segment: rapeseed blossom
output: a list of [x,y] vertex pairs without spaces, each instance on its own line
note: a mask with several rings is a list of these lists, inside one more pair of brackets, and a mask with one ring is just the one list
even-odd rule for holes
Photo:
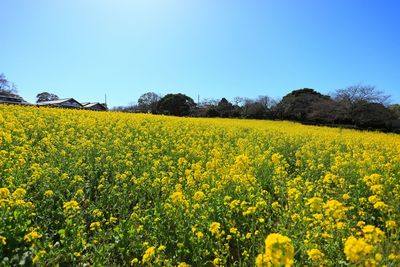
[[23,199],[26,194],[27,193],[25,189],[21,188],[17,188],[12,194],[12,197],[16,200],[18,200]]
[[31,242],[32,242],[37,239],[42,237],[43,236],[36,231],[37,230],[32,230],[32,231],[25,235],[24,238],[25,241],[30,243]]
[[275,233],[267,236],[265,240],[265,253],[258,255],[256,261],[256,266],[270,266],[272,263],[272,266],[283,266],[288,267],[294,264],[294,248],[291,239],[287,237],[280,234]]
[[0,235],[0,244],[5,245],[6,245],[6,239],[7,241],[6,237]]
[[307,254],[310,259],[315,262],[319,262],[320,261],[324,258],[325,254],[318,249],[309,249],[311,250],[307,250]]
[[196,191],[193,197],[195,201],[200,202],[198,201],[202,201],[204,199],[205,195],[202,191]]
[[145,263],[149,261],[153,256],[155,254],[156,248],[154,246],[150,246],[152,247],[147,248],[142,258],[142,262]]
[[220,224],[221,223],[216,222],[212,222],[210,225],[209,231],[210,229],[211,234],[218,237],[219,236]]
[[72,200],[68,202],[65,202],[63,206],[64,210],[64,212],[68,214],[68,213],[75,211],[79,211],[80,209],[80,207],[77,201],[73,200]]
[[366,242],[364,239],[360,238],[358,239],[353,236],[350,236],[346,241],[344,245],[344,252],[346,256],[347,260],[348,260],[352,263],[359,263],[367,258],[370,254],[373,251],[374,247]]
[[223,119],[185,118],[113,112],[98,112],[0,105],[0,257],[5,265],[16,265],[24,257],[26,264],[41,265],[101,265],[188,266],[246,264],[264,266],[334,266],[338,265],[373,266],[398,266],[400,262],[398,237],[400,190],[398,175],[400,168],[400,136],[373,132],[361,132],[336,128],[306,126],[290,122]]

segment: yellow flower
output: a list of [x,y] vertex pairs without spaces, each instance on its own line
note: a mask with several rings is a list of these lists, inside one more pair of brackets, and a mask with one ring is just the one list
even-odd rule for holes
[[246,211],[243,212],[243,216],[251,215],[252,214],[256,212],[256,207],[252,206],[250,207],[248,207]]
[[78,189],[75,194],[75,196],[78,196],[76,197],[81,196],[84,194],[84,193],[82,189]]
[[109,222],[112,223],[116,223],[118,220],[118,218],[111,216],[110,215]]
[[375,195],[371,195],[373,196],[368,197],[368,201],[373,204],[374,204],[379,201],[379,197]]
[[247,156],[243,155],[240,155],[236,157],[235,164],[240,168],[246,168],[249,164],[249,158]]
[[382,178],[381,175],[377,174],[373,174],[369,176],[365,176],[363,179],[365,183],[369,186],[373,186],[374,185],[379,184]]
[[98,209],[94,209],[92,212],[93,215],[97,217],[102,217],[103,213]]
[[138,258],[133,258],[130,263],[132,265],[133,265],[139,262]]
[[155,249],[156,250],[154,246],[152,246],[148,248],[145,252],[143,256],[142,261],[144,263],[148,262],[155,253]]
[[90,230],[93,231],[99,228],[100,228],[101,225],[100,222],[92,222],[90,225]]
[[76,200],[72,200],[68,202],[65,202],[63,206],[64,210],[65,213],[68,214],[71,212],[79,211],[80,210],[80,206],[79,206],[78,202],[74,201]]
[[209,229],[212,235],[218,236],[219,234],[220,227],[220,223],[216,222],[212,222]]
[[173,203],[179,203],[183,201],[184,197],[182,191],[178,191],[174,192],[171,196],[171,199]]
[[259,254],[256,258],[256,266],[259,267],[271,267],[271,263],[268,260],[267,256],[264,254]]
[[385,233],[380,229],[379,228],[372,225],[367,225],[362,228],[362,231],[367,242],[378,243],[382,241],[385,237]]
[[391,230],[395,230],[397,227],[397,223],[393,220],[389,220],[385,222],[387,223],[385,224],[387,229]]
[[197,191],[196,193],[195,191],[194,197],[193,195],[194,200],[199,202],[201,201],[205,198],[205,194],[201,191]]
[[0,188],[0,199],[7,199],[9,197],[10,193],[10,191],[6,188]]
[[199,231],[199,232],[196,233],[197,238],[200,239],[204,237],[204,234],[203,233]]
[[371,191],[375,194],[381,195],[383,193],[384,187],[382,184],[375,184],[377,185],[372,185],[370,188]]
[[190,265],[185,262],[180,262],[177,267],[190,267]]
[[286,266],[288,267],[294,264],[294,248],[290,238],[277,233],[268,235],[265,241],[265,254],[259,254],[256,259],[256,266],[270,266],[271,264],[274,266]]
[[7,239],[3,236],[0,235],[0,244],[5,245],[6,245],[6,241]]
[[309,199],[308,200],[306,204],[306,205],[310,207],[310,210],[314,212],[318,212],[322,210],[323,204],[323,199],[318,197],[313,197]]
[[36,264],[46,253],[46,251],[44,250],[40,250],[35,256],[32,260],[33,264]]
[[17,188],[12,194],[12,197],[15,199],[23,199],[23,198],[26,194],[27,193],[25,189],[21,188]]
[[358,239],[353,236],[351,236],[346,240],[344,248],[344,252],[348,261],[352,263],[358,263],[365,259],[373,250],[373,246],[369,244],[362,238]]
[[32,230],[32,231],[24,236],[24,240],[29,243],[34,241],[34,240],[42,237],[43,236],[36,231],[37,230]]
[[47,190],[46,192],[45,190],[44,196],[50,198],[54,196],[54,192],[51,190]]
[[166,247],[167,246],[161,245],[160,245],[157,250],[160,251],[165,251]]
[[330,200],[329,202],[328,200],[324,206],[325,211],[325,215],[330,216],[337,220],[344,219],[346,215],[345,213],[347,209],[346,209],[342,203],[336,200]]
[[389,206],[382,201],[379,201],[374,204],[374,208],[378,210],[385,211],[388,207]]
[[363,221],[358,221],[357,224],[357,226],[363,228],[361,227],[365,226],[366,223]]
[[230,229],[230,233],[235,234],[237,234],[238,233],[238,229],[234,227],[231,227]]
[[216,266],[221,266],[221,262],[222,264],[220,257],[219,259],[218,257],[213,260],[213,265]]
[[311,250],[307,250],[307,254],[310,259],[311,260],[315,262],[318,262],[322,260],[325,255],[326,254],[322,253],[319,249],[309,249]]
[[281,205],[277,202],[273,202],[271,205],[273,210],[277,211],[278,209],[279,211],[280,206]]
[[384,258],[383,257],[381,253],[376,253],[375,256],[375,260],[379,262],[380,261]]
[[323,218],[323,214],[319,213],[316,213],[312,215],[314,219],[315,218],[317,221],[321,221]]
[[350,195],[346,193],[342,195],[342,197],[345,201],[346,200],[350,198]]

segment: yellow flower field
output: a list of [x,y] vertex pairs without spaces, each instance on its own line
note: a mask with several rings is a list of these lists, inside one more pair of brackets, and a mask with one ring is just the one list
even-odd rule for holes
[[307,126],[288,122],[212,119],[179,118],[141,114],[128,114],[11,106],[1,105],[0,111],[0,265],[9,266],[34,264],[40,266],[69,265],[225,266],[400,266],[400,136],[396,135]]

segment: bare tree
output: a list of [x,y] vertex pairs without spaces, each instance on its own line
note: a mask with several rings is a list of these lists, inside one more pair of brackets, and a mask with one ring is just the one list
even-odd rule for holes
[[8,96],[12,96],[17,97],[17,90],[15,84],[7,80],[7,79],[3,73],[1,73],[0,76],[0,94],[2,94]]
[[[389,113],[387,107],[390,101],[389,100],[390,96],[386,95],[381,91],[377,90],[375,86],[354,85],[343,89],[337,89],[333,96],[339,108],[342,123],[350,124],[354,124],[361,127],[371,126],[372,127],[382,127],[387,119],[393,117]],[[377,122],[379,120],[381,124]]]
[[257,97],[256,102],[260,103],[261,104],[266,108],[269,109],[273,104],[274,103],[272,99],[268,96],[264,95],[261,95]]
[[243,106],[245,104],[246,98],[238,96],[237,96],[235,97],[234,97],[233,101],[234,105],[239,106]]
[[138,107],[140,111],[144,112],[148,112],[155,113],[157,108],[157,104],[158,102],[161,98],[159,95],[153,92],[147,92],[139,97],[138,102]]
[[210,98],[206,98],[202,100],[200,104],[201,107],[206,107],[217,106],[219,102],[219,100],[214,99]]
[[375,86],[366,85],[362,85],[358,85],[350,86],[346,88],[336,90],[333,96],[336,101],[346,104],[352,105],[358,102],[378,103],[387,106],[389,103],[390,96],[386,95],[381,91],[377,90]]

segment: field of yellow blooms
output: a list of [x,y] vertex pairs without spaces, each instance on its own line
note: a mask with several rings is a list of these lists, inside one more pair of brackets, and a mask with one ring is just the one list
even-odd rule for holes
[[53,266],[87,265],[204,266],[400,266],[400,135],[373,133],[309,126],[286,122],[214,119],[179,118],[141,114],[128,114],[11,106],[1,105],[0,110],[0,266],[26,265]]

